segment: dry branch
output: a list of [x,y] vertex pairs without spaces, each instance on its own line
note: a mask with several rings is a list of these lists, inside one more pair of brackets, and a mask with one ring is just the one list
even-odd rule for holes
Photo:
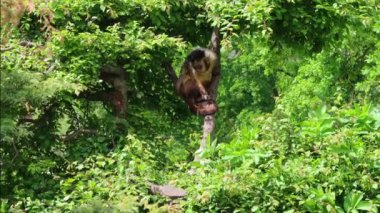
[[80,130],[76,130],[67,135],[61,136],[61,140],[66,141],[70,141],[75,139],[81,136],[86,135],[97,135],[98,133],[98,131],[97,130],[87,129],[78,129]]

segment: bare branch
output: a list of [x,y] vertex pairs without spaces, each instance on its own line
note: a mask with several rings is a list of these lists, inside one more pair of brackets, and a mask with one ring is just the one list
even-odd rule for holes
[[221,68],[220,61],[220,47],[221,37],[220,33],[219,28],[214,28],[212,33],[211,40],[211,45],[210,49],[216,53],[217,57],[217,62],[215,68],[213,72],[213,80],[209,88],[210,94],[211,97],[215,100],[217,96],[217,88],[219,83],[220,77]]
[[[200,144],[200,147],[196,153],[198,153],[202,151],[206,148],[206,143],[209,136],[211,141],[214,132],[215,124],[215,116],[213,115],[208,115],[204,117],[203,134]],[[201,160],[199,155],[196,154],[194,160],[195,161],[199,162]]]
[[0,48],[0,52],[4,52],[9,51],[15,48],[14,46],[12,47],[10,47]]
[[12,140],[12,145],[14,149],[15,153],[14,157],[12,158],[11,163],[12,164],[16,158],[17,158],[19,154],[19,150],[17,148],[14,140]]
[[173,83],[175,88],[176,83],[178,79],[178,78],[173,67],[172,67],[171,63],[164,63],[163,65],[168,75],[168,76]]
[[19,119],[18,124],[25,123],[34,123],[38,120],[32,117],[34,116],[32,114],[28,114],[24,116],[23,116]]
[[[35,43],[27,41],[22,41],[17,45],[23,46],[29,48],[30,48],[35,46]],[[12,46],[8,47],[0,48],[0,52],[4,52],[9,51],[15,48],[15,46]]]
[[211,45],[210,49],[214,51],[217,54],[219,62],[220,62],[220,48],[221,36],[219,28],[215,27],[213,30],[211,37]]
[[61,136],[61,140],[66,141],[70,141],[84,135],[97,135],[98,133],[98,131],[97,130],[87,129],[80,129],[78,130],[77,130],[67,135]]
[[21,46],[25,46],[24,47],[30,48],[35,46],[35,43],[27,41],[22,41],[18,44]]

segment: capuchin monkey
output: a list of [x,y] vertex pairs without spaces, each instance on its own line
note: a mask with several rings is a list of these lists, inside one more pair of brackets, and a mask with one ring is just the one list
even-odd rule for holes
[[216,113],[218,109],[215,101],[210,95],[210,91],[209,91],[211,83],[212,83],[217,61],[217,56],[212,50],[201,48],[197,48],[190,53],[187,57],[182,66],[182,70],[178,80],[176,83],[176,89],[178,93],[181,97],[187,104],[192,112],[198,115],[204,116],[208,115],[212,115]]

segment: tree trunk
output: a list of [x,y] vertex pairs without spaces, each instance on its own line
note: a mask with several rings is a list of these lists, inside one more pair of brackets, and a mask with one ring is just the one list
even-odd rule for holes
[[[209,89],[210,93],[210,95],[216,102],[217,94],[217,90],[219,82],[221,69],[220,56],[220,44],[221,40],[219,28],[215,27],[213,30],[211,38],[211,45],[210,49],[216,53],[217,57],[217,63],[215,69],[213,73],[213,81],[212,81]],[[197,151],[195,156],[194,161],[201,161],[200,156],[196,155],[199,153],[203,151],[206,147],[206,143],[208,139],[213,141],[213,137],[215,126],[215,114],[213,115],[208,115],[204,117],[203,131],[203,135],[200,143],[200,147]]]

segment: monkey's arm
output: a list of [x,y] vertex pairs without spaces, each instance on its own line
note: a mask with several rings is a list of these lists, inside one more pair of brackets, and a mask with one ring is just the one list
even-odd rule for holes
[[198,88],[200,93],[202,97],[202,98],[207,99],[209,94],[202,83],[199,79],[199,78],[196,73],[196,71],[191,65],[190,67],[191,71],[189,72],[190,78],[195,80],[197,88]]
[[208,99],[209,94],[206,90],[202,83],[196,78],[195,79],[196,83],[198,88],[199,88],[200,93],[202,97],[203,98]]

